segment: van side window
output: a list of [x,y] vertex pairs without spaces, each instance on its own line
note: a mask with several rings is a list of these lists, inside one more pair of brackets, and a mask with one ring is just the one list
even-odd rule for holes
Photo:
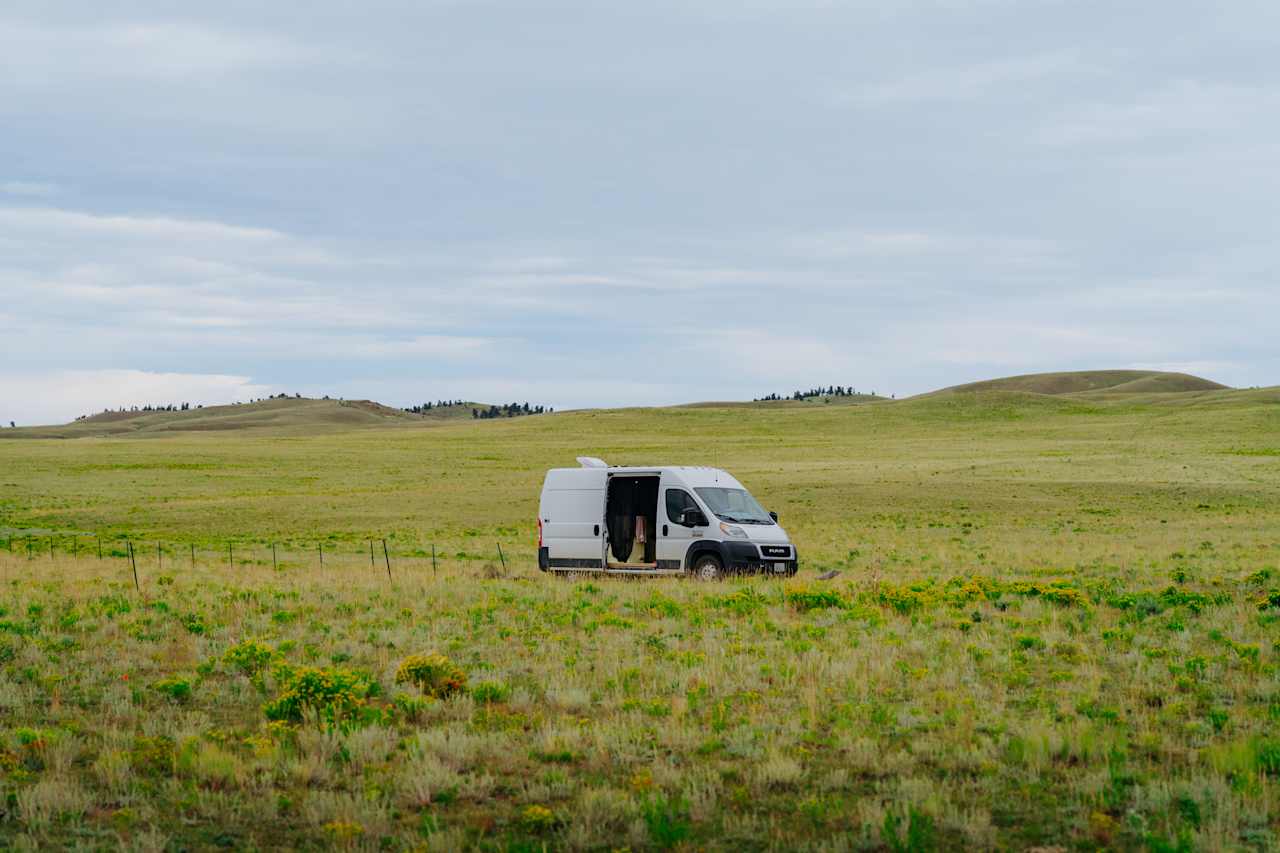
[[682,512],[686,509],[698,509],[697,504],[687,492],[681,489],[667,489],[665,495],[667,517],[673,523],[678,523]]

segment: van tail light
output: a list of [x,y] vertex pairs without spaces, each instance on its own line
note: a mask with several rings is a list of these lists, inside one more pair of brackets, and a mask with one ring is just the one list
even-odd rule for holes
[[540,516],[537,520],[538,540],[538,546],[539,548],[543,547],[543,522]]

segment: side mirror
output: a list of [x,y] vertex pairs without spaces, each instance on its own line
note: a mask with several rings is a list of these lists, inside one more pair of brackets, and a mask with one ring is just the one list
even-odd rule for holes
[[690,527],[701,526],[705,526],[707,522],[702,512],[695,508],[686,508],[681,513],[679,523],[683,526]]
[[778,513],[770,510],[769,515],[776,524],[778,521]]

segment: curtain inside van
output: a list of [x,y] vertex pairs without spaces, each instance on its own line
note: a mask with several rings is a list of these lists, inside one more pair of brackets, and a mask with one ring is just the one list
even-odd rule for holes
[[645,519],[646,529],[655,530],[658,489],[658,477],[614,477],[610,479],[606,510],[606,520],[610,543],[610,550],[615,561],[625,563],[630,559],[633,550],[638,516]]
[[637,483],[635,478],[625,478],[613,477],[610,481],[607,505],[607,522],[611,551],[615,560],[619,562],[627,562],[633,549],[634,531],[634,509]]

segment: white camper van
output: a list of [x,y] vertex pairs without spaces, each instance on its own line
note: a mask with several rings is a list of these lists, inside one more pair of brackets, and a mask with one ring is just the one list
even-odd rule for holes
[[767,512],[736,479],[723,470],[706,467],[609,467],[603,460],[579,456],[580,468],[549,469],[544,482],[538,515],[539,569],[552,572],[591,571],[636,575],[687,574],[710,580],[731,572],[763,572],[790,576],[798,570],[797,553],[774,513]]

